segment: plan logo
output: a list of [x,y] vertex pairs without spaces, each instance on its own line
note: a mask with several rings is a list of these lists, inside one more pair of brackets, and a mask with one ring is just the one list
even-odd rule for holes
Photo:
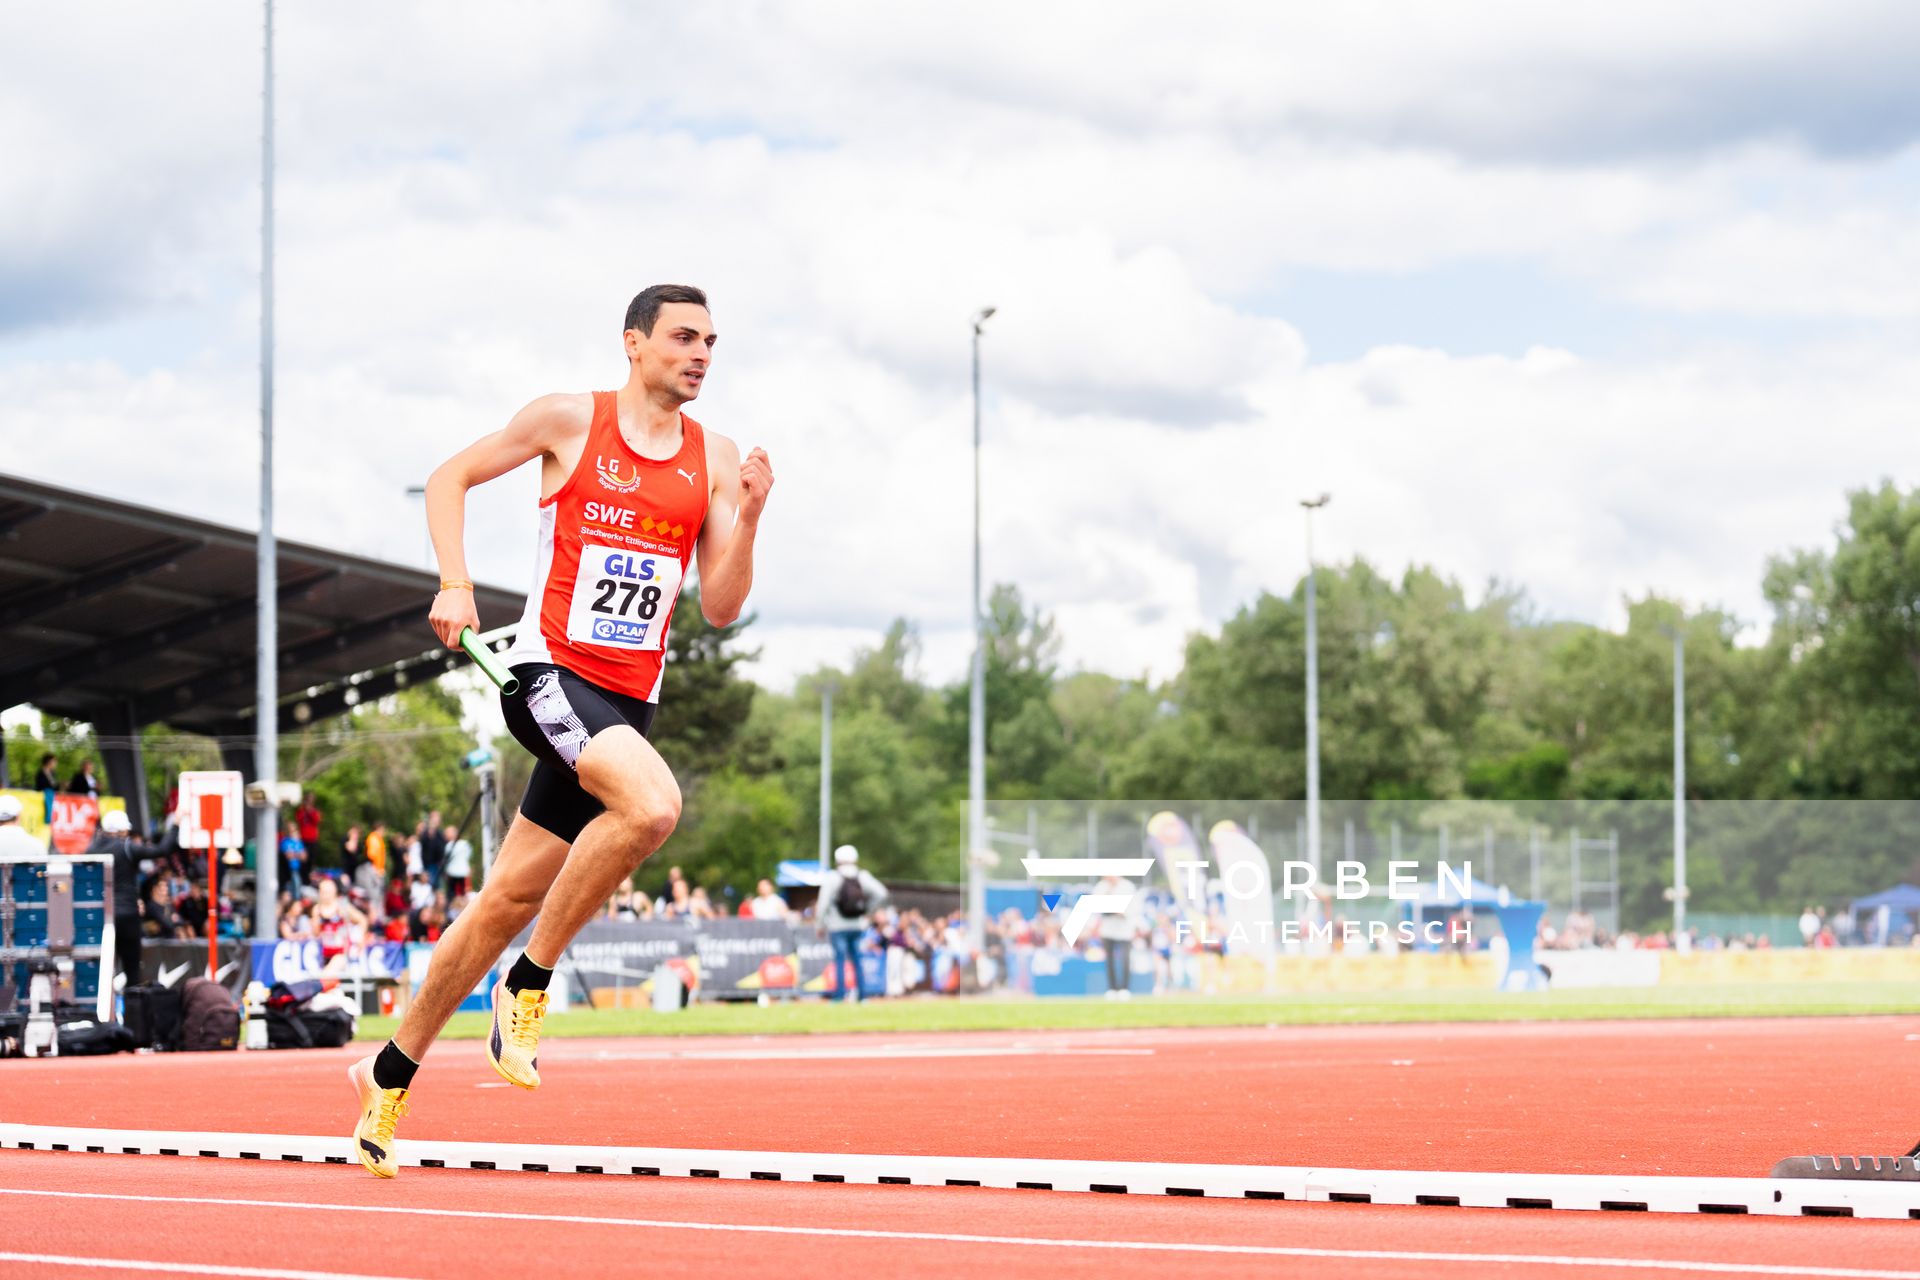
[[[1079,881],[1099,877],[1115,877],[1127,882],[1127,893],[1083,893],[1076,898],[1063,925],[1063,935],[1069,946],[1076,943],[1094,915],[1126,914],[1137,892],[1130,878],[1147,876],[1153,865],[1153,858],[1046,858],[1031,856],[1022,859],[1022,865],[1034,879],[1061,879]],[[1049,911],[1056,908],[1062,895],[1054,893],[1041,895]]]

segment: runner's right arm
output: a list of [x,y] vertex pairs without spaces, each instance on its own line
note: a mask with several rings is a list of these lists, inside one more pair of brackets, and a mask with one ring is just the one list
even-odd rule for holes
[[[585,431],[591,420],[591,396],[554,394],[540,397],[519,411],[504,429],[484,436],[441,464],[428,479],[425,496],[426,518],[442,581],[470,581],[464,551],[464,506],[467,491],[537,458],[544,458],[542,493],[549,492],[550,471],[558,470],[557,452],[569,440]],[[455,648],[462,628],[481,629],[471,588],[457,588],[437,593],[428,620],[444,646]]]

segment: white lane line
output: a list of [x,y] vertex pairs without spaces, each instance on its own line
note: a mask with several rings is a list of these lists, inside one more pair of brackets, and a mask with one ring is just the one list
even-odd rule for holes
[[873,1240],[1273,1257],[1640,1269],[1701,1273],[1821,1278],[1825,1280],[1920,1280],[1920,1272],[1756,1263],[1728,1263],[1662,1259],[1413,1251],[1328,1249],[1304,1247],[984,1235],[838,1227],[816,1227],[531,1213],[499,1210],[476,1211],[438,1208],[232,1198],[169,1196],[0,1188],[0,1194],[72,1199],[362,1213],[515,1222]]
[[[1075,1194],[1098,1193],[1574,1211],[1750,1214],[1758,1216],[1841,1216],[1906,1220],[1920,1216],[1920,1183],[1861,1180],[1340,1169],[1283,1166],[928,1155],[888,1155],[406,1140],[396,1144],[401,1166],[585,1175],[989,1187]],[[113,1130],[0,1123],[0,1148],[288,1162],[353,1163],[350,1141],[343,1136]]]
[[775,1047],[727,1049],[636,1050],[630,1051],[607,1050],[557,1055],[561,1060],[598,1062],[631,1061],[767,1061],[898,1060],[1060,1056],[1087,1057],[1127,1057],[1154,1056],[1156,1051],[1149,1048],[1098,1048],[1030,1046],[871,1046],[792,1048]]
[[42,1266],[62,1266],[101,1269],[147,1271],[175,1274],[190,1273],[203,1275],[268,1278],[272,1280],[398,1280],[398,1278],[370,1276],[352,1273],[233,1266],[200,1262],[164,1261],[5,1252],[0,1252],[0,1262],[16,1262]]

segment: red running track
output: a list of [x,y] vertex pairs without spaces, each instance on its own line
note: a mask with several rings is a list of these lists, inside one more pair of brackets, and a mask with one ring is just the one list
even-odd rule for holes
[[[1760,1177],[1783,1154],[1903,1152],[1920,1133],[1920,1115],[1900,1088],[1920,1050],[1920,1018],[1830,1019],[708,1039],[551,1040],[543,1049],[544,1088],[531,1096],[496,1080],[474,1041],[439,1045],[418,1079],[403,1136],[463,1140],[1569,1173],[1619,1172]],[[1920,1275],[1920,1224],[1248,1203],[961,1189],[743,1184],[411,1170],[389,1183],[346,1169],[161,1158],[0,1152],[0,1253],[417,1276],[471,1273],[475,1260],[531,1248],[525,1268],[595,1274],[667,1267],[740,1272],[776,1260],[782,1273],[1139,1275],[1597,1275],[1690,1273],[1619,1262],[1714,1263],[1748,1275],[1805,1267]],[[283,1054],[188,1055],[6,1063],[0,1070],[0,1120],[39,1124],[343,1134],[352,1117],[342,1069],[360,1050]],[[1385,1257],[1165,1251],[1165,1244],[1383,1253]],[[0,1273],[59,1274],[49,1263],[0,1260]],[[594,1218],[586,1223],[498,1218],[499,1211]],[[201,1203],[221,1199],[300,1201],[310,1208]],[[783,1235],[748,1228],[830,1227],[827,1235]],[[894,1239],[887,1231],[1003,1239]],[[1571,1267],[1521,1258],[1594,1259]]]

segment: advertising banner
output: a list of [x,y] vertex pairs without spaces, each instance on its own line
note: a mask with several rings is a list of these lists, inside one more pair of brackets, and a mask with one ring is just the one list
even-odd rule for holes
[[[140,959],[141,982],[179,988],[188,978],[205,976],[208,954],[206,943],[200,940],[149,940],[143,943]],[[254,944],[232,939],[221,939],[218,944],[218,965],[215,979],[239,997],[253,974],[249,948]]]
[[835,991],[837,987],[830,973],[832,966],[832,950],[830,941],[824,935],[818,935],[809,926],[794,930],[794,951],[799,991],[813,994]]
[[695,922],[595,920],[583,927],[559,965],[555,983],[565,983],[570,999],[584,998],[595,1007],[650,1007],[654,974],[661,965],[673,965],[682,984],[702,999],[747,999],[769,994],[829,991],[830,944],[808,927],[795,928],[782,921],[722,918]]
[[1197,901],[1191,899],[1188,891],[1192,877],[1180,868],[1180,863],[1202,861],[1197,842],[1187,823],[1172,811],[1163,811],[1152,816],[1147,823],[1147,844],[1169,881],[1179,915],[1189,921],[1200,921],[1206,919],[1206,904],[1203,896]]
[[695,965],[688,960],[695,952],[694,931],[689,924],[673,922],[597,920],[585,924],[561,961],[555,982],[568,982],[570,991],[583,993],[594,1008],[649,1006],[654,972],[663,963],[679,965],[683,984],[697,986]]
[[[22,810],[18,823],[20,828],[45,844],[50,834],[48,822],[51,810],[47,793],[19,788],[12,788],[0,793],[12,796],[20,802]],[[96,802],[97,807],[96,816],[113,811],[126,811],[123,797],[102,795]],[[84,852],[84,843],[79,850],[55,848],[55,852]],[[93,827],[88,826],[87,843],[92,839]],[[55,792],[54,800],[62,798]],[[70,797],[84,800],[86,797]]]
[[51,845],[54,852],[76,855],[84,853],[91,842],[100,817],[100,804],[94,797],[83,795],[56,794],[53,798],[51,828]]
[[798,985],[799,962],[794,952],[795,931],[783,921],[726,918],[704,922],[695,937],[699,993],[710,998],[755,997],[765,991],[792,992]]
[[328,978],[354,977],[405,980],[409,973],[404,943],[384,941],[349,950],[330,967],[323,957],[320,945],[316,940],[297,941],[282,940],[277,942],[257,941],[251,943],[250,977],[270,987],[275,981],[290,982]]
[[1233,949],[1269,958],[1275,951],[1273,888],[1268,860],[1259,847],[1232,821],[1220,821],[1210,829],[1209,840],[1215,866],[1225,888],[1224,911],[1234,939]]

